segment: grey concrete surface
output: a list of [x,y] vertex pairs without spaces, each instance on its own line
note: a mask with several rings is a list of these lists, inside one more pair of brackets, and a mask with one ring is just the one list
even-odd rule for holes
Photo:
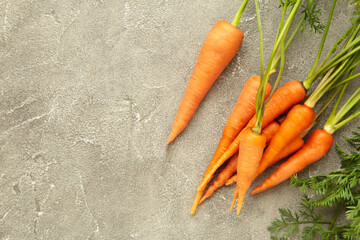
[[[197,186],[214,152],[226,120],[246,79],[259,71],[259,59],[257,27],[253,2],[249,3],[239,27],[244,30],[245,38],[240,51],[211,89],[186,129],[170,146],[165,145],[171,126],[201,45],[210,27],[220,19],[231,21],[241,1],[219,0],[174,1],[168,0],[89,0],[85,1],[71,0],[0,0],[0,231],[0,240],[33,239],[231,239],[257,240],[270,239],[266,229],[280,207],[297,208],[298,191],[290,188],[287,182],[272,190],[246,199],[240,217],[229,211],[233,187],[222,188],[210,199],[200,206],[195,217],[189,214]],[[321,36],[305,34],[297,38],[289,49],[282,83],[291,79],[305,79],[316,53]],[[262,0],[261,5],[264,33],[265,55],[269,56],[280,15],[277,1]],[[352,10],[344,0],[339,2],[324,50],[347,28]],[[324,170],[336,169],[340,164],[333,148],[324,159],[303,171],[300,176],[308,176]],[[338,145],[348,147],[340,135],[349,135],[360,123],[358,119],[334,135]],[[325,10],[324,21],[329,11],[331,1],[321,0],[319,5]]]

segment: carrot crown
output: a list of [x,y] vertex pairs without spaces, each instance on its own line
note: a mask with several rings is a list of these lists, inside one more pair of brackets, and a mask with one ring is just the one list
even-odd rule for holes
[[264,100],[267,83],[268,83],[270,76],[273,72],[279,59],[276,56],[280,50],[281,65],[279,73],[274,85],[273,91],[270,95],[274,92],[280,80],[282,73],[284,65],[285,45],[285,40],[293,21],[296,14],[303,0],[297,0],[292,7],[287,19],[284,24],[284,18],[287,8],[291,5],[291,1],[285,1],[283,11],[282,17],[279,28],[278,32],[272,52],[269,59],[268,64],[264,72],[264,55],[263,46],[262,29],[261,25],[259,5],[258,0],[255,0],[255,4],[258,26],[259,34],[260,56],[260,86],[257,94],[256,101],[256,112],[257,120],[254,128],[253,129],[254,132],[260,134],[265,104],[265,100]]
[[[332,69],[347,59],[358,53],[360,49],[360,36],[357,36],[360,30],[360,17],[353,19],[353,25],[335,42],[335,43],[319,66],[317,66],[317,61],[320,56],[320,48],[318,53],[317,60],[315,61],[313,66],[309,73],[308,77],[303,81],[303,84],[306,89],[309,89],[314,81],[320,76],[327,73]],[[345,39],[343,46],[339,52],[329,60],[331,55],[336,52],[337,48]],[[322,43],[320,46],[322,48],[324,37]]]
[[348,84],[348,83],[349,82],[345,83],[334,107],[327,121],[324,126],[324,130],[331,134],[332,134],[338,129],[359,115],[360,115],[360,87],[355,91],[349,99],[345,102],[341,108],[337,111],[338,106],[343,95]]
[[248,2],[248,0],[244,0],[241,5],[238,11],[231,24],[236,27],[239,23],[242,15]]

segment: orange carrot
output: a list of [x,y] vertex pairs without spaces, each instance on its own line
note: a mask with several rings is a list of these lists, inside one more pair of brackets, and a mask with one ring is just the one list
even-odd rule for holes
[[[258,89],[260,85],[260,76],[253,76],[248,79],[241,92],[238,98],[237,102],[230,115],[224,128],[222,137],[217,148],[213,158],[211,161],[207,170],[210,170],[217,160],[226,150],[232,142],[249,121],[253,117],[255,113],[255,106],[256,96]],[[267,98],[273,88],[268,84],[266,89],[265,98]],[[207,175],[207,173],[204,174]]]
[[[300,102],[304,99],[306,95],[306,91],[301,81],[293,80],[288,82],[278,89],[272,96],[266,104],[262,124],[262,128],[264,128],[268,125],[275,119],[291,107],[296,104]],[[237,152],[239,148],[240,140],[242,134],[245,129],[254,127],[256,122],[256,116],[254,115],[247,125],[238,135],[228,148],[218,160],[214,164],[209,166],[197,190],[197,194],[194,201],[191,211],[191,214],[194,214],[204,191],[207,185],[212,178],[216,170],[228,159]]]
[[280,129],[275,135],[269,144],[264,153],[261,165],[262,166],[260,170],[265,170],[267,166],[271,166],[274,162],[274,158],[280,153],[280,151],[294,140],[301,135],[302,132],[309,128],[313,121],[315,116],[315,114],[312,108],[306,105],[298,104],[291,109],[283,123],[280,125]]
[[227,186],[232,184],[236,182],[237,178],[237,174],[236,174],[234,175],[230,178],[230,179],[225,182],[225,186],[226,184]]
[[[235,154],[230,160],[226,167],[221,171],[217,178],[214,182],[207,190],[203,197],[201,199],[199,204],[200,204],[206,199],[212,195],[217,189],[224,185],[227,180],[232,176],[235,171],[236,173],[237,165],[238,154]],[[266,144],[269,142],[278,130],[280,126],[276,121],[271,122],[265,129],[264,127],[263,134],[265,135],[266,139]]]
[[257,176],[261,174],[265,169],[271,166],[277,162],[288,156],[292,154],[301,148],[304,144],[304,140],[299,136],[300,137],[295,138],[291,143],[285,146],[276,156],[271,162],[267,162],[263,161],[264,157],[260,162],[258,170],[257,175]]
[[275,121],[272,122],[262,130],[262,133],[265,135],[266,139],[266,146],[269,143],[279,129],[280,127],[279,123],[278,123]]
[[238,154],[235,154],[230,160],[226,167],[224,169],[218,176],[216,180],[214,182],[207,190],[203,197],[201,199],[199,204],[200,204],[206,199],[212,195],[218,188],[224,185],[225,181],[229,179],[237,169],[237,164]]
[[235,193],[233,202],[231,208],[231,210],[234,205],[237,198],[238,202],[237,214],[239,214],[242,207],[242,203],[246,193],[257,171],[258,165],[262,157],[263,151],[265,147],[266,143],[266,138],[264,134],[260,134],[255,133],[250,129],[246,129],[241,139],[241,148],[239,149],[239,153],[237,169],[237,187]]
[[198,106],[212,85],[240,48],[244,36],[243,32],[227,21],[221,20],[215,24],[208,34],[202,46],[198,57],[183,98],[180,104],[169,138],[168,143],[172,142],[175,138],[186,126],[195,112]]
[[[300,137],[298,137],[283,149],[282,150],[275,158],[274,161],[274,163],[279,161],[284,158],[292,154],[301,148],[304,144],[304,142],[302,138]],[[235,182],[236,182],[237,175],[235,175],[225,182],[225,185],[229,185]],[[255,178],[265,170],[265,169],[261,171],[262,167],[262,161],[260,161],[258,171]],[[262,131],[264,132],[266,128]],[[271,166],[270,164],[268,167]]]
[[277,168],[275,172],[268,177],[262,184],[254,189],[250,194],[253,195],[260,192],[277,185],[283,181],[289,178],[294,174],[300,171],[310,164],[318,160],[326,154],[329,150],[333,142],[333,136],[325,130],[321,129],[316,129],[309,137],[307,141],[304,146],[284,163]]

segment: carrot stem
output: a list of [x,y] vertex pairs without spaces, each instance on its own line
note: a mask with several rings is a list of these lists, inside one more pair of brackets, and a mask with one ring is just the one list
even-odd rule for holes
[[236,15],[231,24],[236,27],[237,27],[237,26],[239,23],[242,15],[248,2],[248,0],[244,0],[241,5]]
[[[279,46],[283,38],[286,38],[286,34],[291,26],[297,11],[301,4],[302,0],[297,0],[295,5],[293,6],[285,23],[278,37],[275,42],[272,52],[270,56],[269,61],[262,79],[261,80],[261,85],[260,85],[256,100],[256,114],[257,118],[256,123],[253,129],[254,132],[260,134],[261,132],[261,128],[264,109],[265,105],[264,98],[264,88],[263,86],[267,84],[269,79],[273,61]],[[261,29],[260,14],[258,0],[255,0],[256,11],[259,30],[260,50],[260,58],[263,53],[263,49],[261,48],[262,44],[262,34]],[[260,62],[260,65],[263,66],[264,62]],[[279,78],[276,80],[278,81],[281,79]],[[277,85],[276,81],[274,85]],[[260,72],[263,73],[263,71]],[[259,59],[262,60],[264,59]]]
[[325,31],[324,31],[320,45],[316,58],[310,71],[308,75],[308,77],[312,75],[315,71],[317,67],[323,48],[331,23],[332,19],[336,4],[337,0],[333,0],[333,2],[330,13],[328,19]]

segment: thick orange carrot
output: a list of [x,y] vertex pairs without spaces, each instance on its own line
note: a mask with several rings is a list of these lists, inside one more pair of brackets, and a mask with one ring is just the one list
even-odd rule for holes
[[291,109],[283,123],[280,125],[280,129],[275,135],[264,152],[263,159],[261,160],[262,164],[265,168],[273,163],[274,159],[280,152],[283,148],[292,142],[296,138],[300,136],[302,132],[306,130],[312,123],[314,119],[315,115],[313,109],[305,105],[299,104]]
[[[217,178],[214,182],[207,190],[203,197],[201,199],[199,204],[200,204],[206,199],[212,195],[216,190],[225,184],[225,182],[231,178],[234,172],[236,172],[237,166],[238,153],[232,157],[227,165],[220,173]],[[265,129],[264,127],[263,134],[265,135],[266,139],[266,143],[267,145],[280,127],[280,125],[275,121],[271,122]]]
[[235,154],[230,160],[226,167],[224,169],[218,176],[216,180],[214,182],[207,190],[203,197],[201,199],[199,204],[200,204],[206,199],[212,195],[219,187],[223,186],[226,181],[227,180],[231,177],[236,170],[237,168],[237,164],[238,154]]
[[[296,80],[293,80],[288,82],[278,89],[272,96],[266,104],[262,124],[262,128],[264,128],[283,113],[291,107],[296,104],[300,102],[304,99],[306,95],[306,91],[301,82]],[[191,214],[194,214],[198,205],[202,195],[207,185],[212,178],[216,170],[228,159],[237,152],[239,148],[240,140],[242,134],[245,129],[254,127],[256,122],[256,116],[254,115],[247,125],[238,135],[229,147],[217,161],[214,165],[209,166],[197,190],[197,194],[194,201],[191,211]]]
[[[274,162],[273,164],[279,161],[284,158],[289,156],[301,148],[304,144],[303,138],[299,137],[294,140],[288,145],[275,157]],[[225,182],[225,185],[229,185],[235,182],[236,182],[237,175],[235,175]],[[262,161],[260,161],[259,167],[255,178],[265,170],[266,168],[262,170],[261,169],[263,168],[262,163]],[[264,132],[266,128],[262,131]],[[268,167],[271,166],[270,164]]]
[[244,35],[242,31],[237,28],[227,21],[221,20],[215,24],[208,34],[202,46],[193,71],[189,81],[183,98],[180,104],[170,135],[168,142],[169,143],[175,139],[175,138],[186,126],[195,112],[198,106],[210,88],[221,73],[235,55],[239,49],[243,40]]
[[234,198],[231,209],[234,205],[237,198],[238,200],[237,214],[239,214],[242,207],[243,200],[248,189],[257,171],[259,162],[260,162],[266,143],[266,138],[264,134],[258,135],[260,134],[255,133],[250,129],[246,129],[241,139],[241,146],[242,146],[239,150],[239,154],[237,168],[237,187],[234,196]]
[[310,164],[318,160],[326,154],[329,150],[333,142],[333,136],[329,133],[322,129],[316,129],[309,137],[307,141],[304,146],[284,163],[277,168],[262,184],[254,189],[251,193],[251,195],[255,194],[277,185],[283,181],[289,178],[294,174],[300,171]]
[[300,137],[295,138],[291,143],[286,145],[276,156],[271,162],[267,162],[263,161],[264,157],[263,155],[263,159],[260,162],[256,177],[262,173],[265,169],[271,166],[282,159],[292,154],[301,148],[304,144],[304,140],[299,136]]

